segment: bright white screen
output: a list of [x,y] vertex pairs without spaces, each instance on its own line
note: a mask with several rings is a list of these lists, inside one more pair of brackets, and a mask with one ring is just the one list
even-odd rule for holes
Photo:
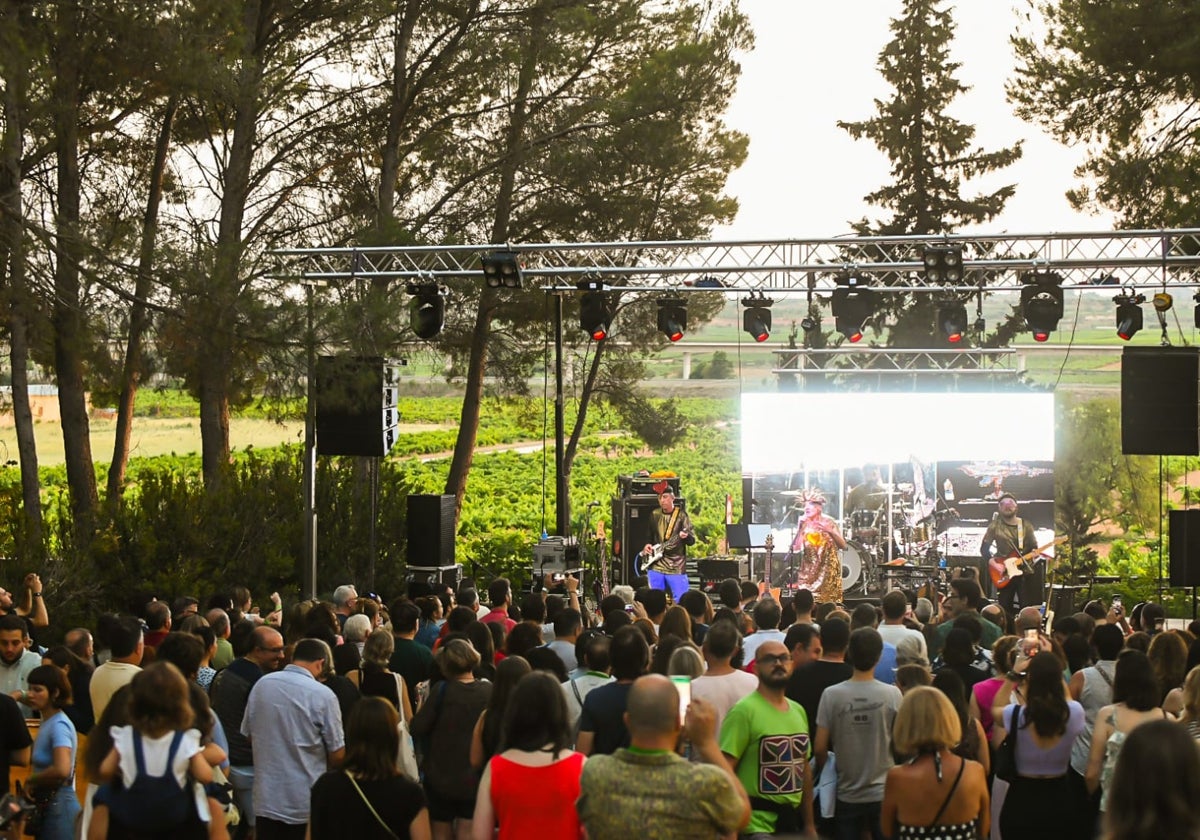
[[742,396],[742,470],[748,474],[834,468],[867,462],[902,462],[915,453],[932,460],[1054,460],[1054,399],[1051,393],[854,393],[751,393]]

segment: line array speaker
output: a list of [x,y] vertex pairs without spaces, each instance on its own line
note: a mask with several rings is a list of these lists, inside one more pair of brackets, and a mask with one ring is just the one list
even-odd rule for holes
[[1126,347],[1122,352],[1121,396],[1122,450],[1124,454],[1176,455],[1200,455],[1200,349],[1193,347]]
[[409,567],[445,567],[455,564],[455,495],[408,495],[407,500],[407,541],[406,562]]
[[381,456],[388,453],[396,441],[399,413],[397,408],[398,390],[398,368],[392,361],[377,357],[343,356],[322,356],[316,362],[316,417],[317,453],[323,455]]
[[1186,587],[1200,586],[1200,509],[1169,511],[1169,577],[1171,586]]

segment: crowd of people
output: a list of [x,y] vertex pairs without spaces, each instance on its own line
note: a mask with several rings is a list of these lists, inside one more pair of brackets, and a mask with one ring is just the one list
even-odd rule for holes
[[[957,577],[939,604],[900,589],[848,609],[799,589],[782,603],[750,583],[726,580],[710,594],[619,585],[597,604],[582,605],[574,577],[519,594],[501,577],[485,588],[418,583],[390,602],[343,584],[327,599],[253,609],[249,592],[149,601],[138,615],[103,615],[94,626],[55,633],[41,598],[41,580],[30,575],[21,598],[0,590],[0,769],[29,766],[24,792],[30,807],[7,830],[55,840],[114,838],[544,838],[894,837],[913,838],[1200,838],[1200,653],[1195,627],[1167,630],[1161,608],[1147,603],[1130,612],[1096,601],[1046,627],[1038,608],[1011,615],[985,599],[976,578]],[[64,641],[43,649],[33,637]]]

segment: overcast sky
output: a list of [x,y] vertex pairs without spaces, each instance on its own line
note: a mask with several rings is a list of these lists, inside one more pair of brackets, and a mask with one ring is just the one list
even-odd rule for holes
[[[736,221],[713,231],[716,239],[769,239],[835,236],[849,231],[848,221],[879,214],[863,201],[863,196],[888,181],[888,162],[870,141],[855,141],[835,123],[872,117],[875,98],[890,95],[876,68],[877,54],[889,39],[888,21],[901,10],[901,0],[740,0],[755,30],[756,49],[743,58],[739,88],[727,116],[729,125],[750,135],[749,158],[731,177],[727,189],[741,201]],[[1008,38],[1018,22],[1017,0],[968,0],[955,4],[956,35],[951,54],[962,64],[956,76],[971,89],[954,103],[953,116],[977,127],[976,142],[991,151],[1024,139],[1024,156],[1018,163],[977,183],[982,190],[1013,182],[1017,188],[1004,213],[978,231],[1022,233],[1071,232],[1112,229],[1111,216],[1080,214],[1071,209],[1063,193],[1077,183],[1072,171],[1083,158],[1083,150],[1062,147],[1039,128],[1015,118],[1003,90],[1015,64]]]

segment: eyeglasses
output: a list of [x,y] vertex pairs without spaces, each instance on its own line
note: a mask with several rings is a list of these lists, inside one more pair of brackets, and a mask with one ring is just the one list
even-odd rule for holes
[[772,655],[763,655],[757,658],[757,662],[761,665],[783,664],[791,659],[791,655],[787,653]]

